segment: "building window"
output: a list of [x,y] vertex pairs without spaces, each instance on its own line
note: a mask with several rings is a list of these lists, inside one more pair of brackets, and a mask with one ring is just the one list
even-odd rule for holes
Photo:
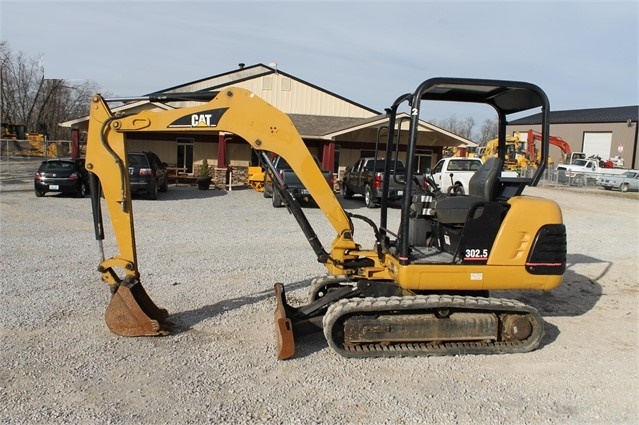
[[424,174],[427,169],[431,168],[432,164],[432,158],[433,154],[432,150],[417,150],[414,163],[415,170],[414,170],[416,174]]
[[191,138],[177,138],[177,156],[176,167],[184,169],[186,173],[193,173],[193,144],[194,140]]

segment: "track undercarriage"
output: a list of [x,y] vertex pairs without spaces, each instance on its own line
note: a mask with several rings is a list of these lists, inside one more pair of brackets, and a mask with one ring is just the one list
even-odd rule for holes
[[539,344],[544,334],[543,320],[535,309],[518,301],[477,296],[436,294],[422,295],[402,295],[391,286],[386,292],[394,292],[398,295],[366,296],[367,282],[349,282],[345,276],[329,276],[315,280],[311,286],[310,304],[295,309],[286,303],[283,285],[276,284],[278,306],[275,315],[277,326],[279,359],[286,359],[294,354],[294,338],[321,329],[330,347],[344,357],[383,357],[521,353],[534,350]]

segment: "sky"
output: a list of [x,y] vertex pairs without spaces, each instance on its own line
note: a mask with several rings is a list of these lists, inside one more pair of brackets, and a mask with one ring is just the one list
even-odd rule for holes
[[[108,94],[122,97],[142,95],[236,69],[241,62],[248,65],[276,63],[279,70],[380,112],[401,95],[414,91],[420,83],[432,77],[465,77],[526,81],[540,86],[550,98],[551,110],[615,107],[639,104],[639,1],[426,1],[267,1],[165,1],[161,0],[97,1],[60,1],[0,0],[0,38],[15,52],[42,58],[46,78],[60,78],[70,81],[93,80]],[[426,111],[428,120],[473,116],[479,122],[488,117],[483,110],[461,110],[442,104]]]

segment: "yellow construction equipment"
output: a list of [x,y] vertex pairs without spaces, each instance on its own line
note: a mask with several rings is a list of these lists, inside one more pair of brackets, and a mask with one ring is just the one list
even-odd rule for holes
[[[326,266],[327,274],[314,280],[309,289],[309,303],[300,307],[288,304],[283,283],[275,283],[276,302],[275,325],[279,360],[294,356],[296,339],[307,333],[322,330],[329,346],[345,357],[481,354],[526,352],[537,348],[544,334],[544,321],[535,309],[517,301],[489,297],[489,290],[550,290],[560,285],[566,265],[566,233],[559,206],[554,201],[522,195],[527,186],[537,184],[543,172],[545,161],[531,178],[501,178],[506,142],[506,118],[511,114],[541,108],[545,118],[549,109],[547,97],[538,86],[522,82],[471,79],[437,78],[424,81],[415,91],[401,96],[388,108],[389,128],[386,157],[391,157],[396,144],[396,111],[407,103],[412,108],[404,183],[400,228],[389,229],[387,221],[389,180],[398,177],[390,168],[384,172],[379,222],[344,210],[288,116],[245,89],[227,88],[218,93],[181,94],[144,98],[154,101],[165,100],[204,101],[198,106],[166,111],[145,111],[128,115],[113,115],[105,99],[96,94],[91,105],[86,164],[91,174],[91,189],[96,237],[102,246],[103,233],[100,184],[119,250],[116,256],[102,259],[98,269],[113,293],[106,315],[106,323],[115,334],[131,336],[162,336],[171,331],[167,311],[156,306],[141,285],[135,242],[133,212],[124,142],[128,134],[139,132],[185,133],[230,132],[250,144],[259,154],[278,191],[307,238],[318,260]],[[480,102],[494,107],[500,118],[499,156],[487,160],[470,182],[469,195],[444,195],[433,184],[425,191],[409,171],[414,170],[421,107],[439,100]],[[325,250],[298,203],[274,172],[269,153],[281,155],[291,166],[336,232],[329,250]],[[353,220],[364,220],[375,236],[374,246],[362,247],[354,238]],[[544,158],[548,152],[548,123],[544,121],[541,151]]]
[[[45,156],[52,157],[58,157],[64,154],[62,147],[58,142],[47,142],[45,135],[41,133],[28,133],[24,125],[5,123],[0,124],[2,129],[1,139],[4,141],[12,141],[14,145],[11,149],[11,154],[19,156],[28,156],[41,157]],[[46,156],[45,154],[46,147]]]
[[[506,152],[504,164],[504,170],[520,171],[530,165],[524,148],[525,142],[519,138],[519,133],[512,136],[506,136]],[[482,148],[479,155],[484,163],[489,157],[498,157],[499,138],[488,141]]]
[[264,169],[260,166],[249,166],[247,173],[247,179],[248,185],[258,192],[264,192],[264,188],[265,176]]

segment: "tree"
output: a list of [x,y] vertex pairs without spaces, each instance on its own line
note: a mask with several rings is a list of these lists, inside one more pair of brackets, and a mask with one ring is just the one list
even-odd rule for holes
[[487,119],[484,121],[478,133],[473,133],[475,122],[474,118],[468,117],[463,120],[459,120],[455,115],[450,116],[450,117],[433,122],[441,128],[457,135],[473,141],[481,145],[485,145],[488,141],[498,137],[498,124],[495,120]]
[[440,120],[435,124],[443,129],[453,133],[457,135],[467,139],[472,140],[472,131],[475,124],[474,118],[468,117],[462,121],[458,119],[455,115],[453,115],[445,119]]
[[478,139],[476,140],[479,144],[483,146],[489,141],[494,139],[498,137],[498,123],[495,121],[490,119],[486,119],[482,125]]
[[46,134],[49,140],[70,140],[70,129],[59,127],[58,123],[88,114],[91,97],[94,93],[100,91],[97,83],[88,80],[73,84],[65,79],[45,79],[41,58],[27,57],[23,52],[15,53],[10,49],[8,42],[0,40],[0,120],[5,123],[26,125],[26,132],[42,133]]

